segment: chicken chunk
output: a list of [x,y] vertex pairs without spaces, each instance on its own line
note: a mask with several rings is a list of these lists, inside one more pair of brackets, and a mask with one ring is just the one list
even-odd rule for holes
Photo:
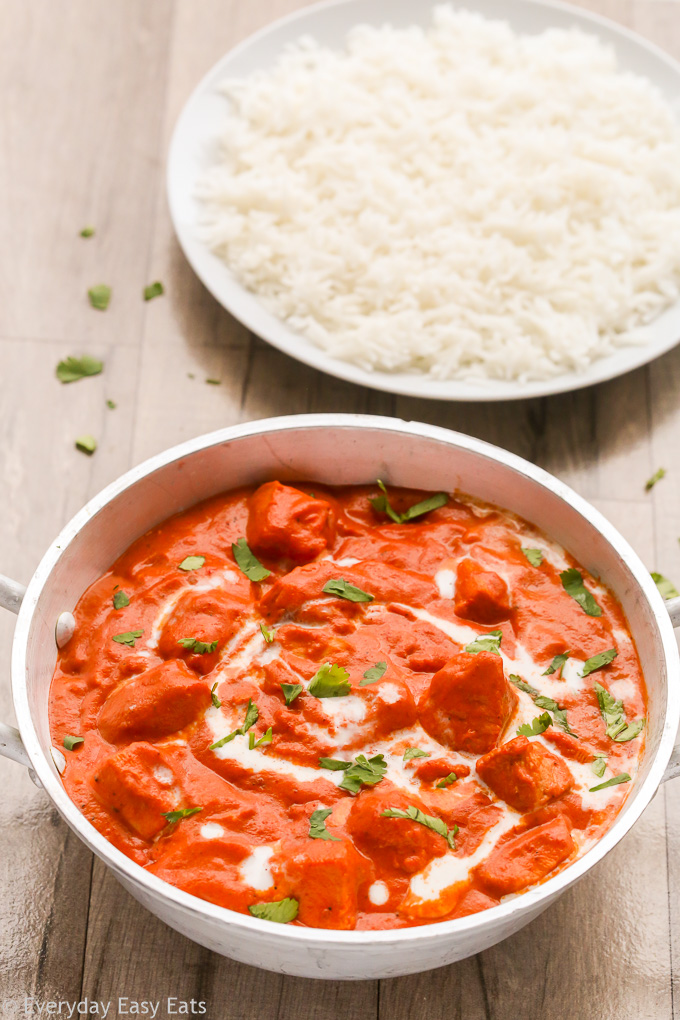
[[458,616],[483,624],[494,624],[508,618],[511,611],[508,588],[504,580],[495,571],[485,570],[471,559],[464,559],[458,564],[454,608]]
[[295,488],[273,481],[260,486],[251,497],[247,530],[247,540],[251,548],[257,552],[287,557],[298,563],[304,563],[314,559],[327,548],[333,532],[334,514],[331,505],[323,499],[314,498]]
[[205,681],[201,679],[180,660],[170,660],[144,672],[118,686],[106,701],[99,715],[97,725],[104,739],[112,743],[161,738],[182,729],[194,720],[211,702],[210,690]]
[[574,781],[571,772],[563,760],[546,749],[543,745],[524,736],[519,736],[497,748],[480,758],[477,763],[477,773],[496,795],[518,811],[525,812],[533,810],[560,796],[573,786]]
[[576,847],[565,818],[561,815],[551,821],[535,827],[507,840],[497,847],[477,869],[477,877],[486,890],[493,895],[501,896],[522,890],[544,878],[559,864],[570,856]]
[[431,736],[452,749],[475,754],[483,754],[494,747],[502,735],[517,704],[517,696],[504,676],[502,659],[494,653],[483,651],[476,654],[462,652],[452,657],[445,666],[433,676],[428,689],[421,700],[419,710],[421,724]]
[[133,744],[109,758],[100,766],[93,778],[93,787],[104,804],[134,833],[149,842],[169,824],[162,814],[176,808],[179,795],[174,784],[174,774],[165,765],[158,749],[148,743],[141,742]]

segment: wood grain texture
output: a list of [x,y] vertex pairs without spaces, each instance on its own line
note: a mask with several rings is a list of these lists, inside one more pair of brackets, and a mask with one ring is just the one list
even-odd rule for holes
[[[680,581],[680,350],[607,385],[544,400],[490,405],[429,402],[364,390],[297,364],[248,333],[209,296],[185,263],[172,233],[163,186],[164,158],[175,119],[195,82],[226,49],[274,18],[304,5],[300,0],[127,0],[73,0],[66,6],[43,0],[6,0],[0,7],[0,227],[0,352],[4,369],[0,391],[0,569],[26,582],[51,538],[88,497],[131,465],[174,443],[237,421],[301,411],[356,411],[429,421],[499,444],[554,472],[589,499],[625,534],[648,566]],[[206,1000],[211,1020],[527,1020],[538,1016],[554,1020],[665,1020],[680,1014],[680,785],[669,784],[618,848],[560,901],[514,937],[468,961],[425,974],[383,982],[326,983],[283,978],[218,957],[178,935],[140,907],[70,833],[19,766],[0,760],[2,849],[0,863],[0,1015],[26,995],[67,1000],[165,999],[168,995]],[[679,0],[581,0],[582,5],[632,27],[680,57]],[[103,375],[64,387],[53,376],[58,357],[86,351],[104,359]],[[113,300],[106,315],[88,308],[85,289],[102,280],[114,286]],[[91,459],[75,451],[73,441],[82,431],[95,434],[100,447]],[[140,289],[154,278],[164,280],[166,296],[144,304]],[[13,621],[0,616],[0,652],[7,663]],[[644,492],[644,480],[661,465],[669,474],[650,494]],[[0,694],[2,719],[11,719],[10,695],[3,684]],[[94,239],[82,240],[77,233],[89,221],[98,228]]]

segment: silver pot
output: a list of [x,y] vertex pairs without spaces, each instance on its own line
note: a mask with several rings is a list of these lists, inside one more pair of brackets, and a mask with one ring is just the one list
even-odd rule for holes
[[[167,924],[209,949],[244,963],[287,974],[332,979],[372,979],[402,975],[445,965],[488,948],[527,924],[606,855],[619,842],[649,804],[661,782],[680,774],[680,748],[672,748],[680,715],[680,663],[672,623],[680,625],[680,598],[664,603],[646,568],[620,534],[589,504],[550,474],[511,454],[480,441],[433,426],[371,416],[325,414],[282,417],[230,427],[177,446],[136,467],[101,492],[78,513],[49,547],[26,590],[6,578],[0,580],[0,605],[18,613],[12,656],[12,687],[19,730],[0,725],[0,753],[26,765],[78,837],[103,860],[132,895]],[[395,485],[428,490],[462,491],[513,511],[545,530],[616,593],[627,616],[646,678],[649,700],[645,753],[634,785],[613,826],[585,856],[541,886],[496,907],[466,918],[393,931],[332,931],[273,924],[225,909],[192,896],[158,879],[118,851],[89,823],[66,794],[52,756],[48,719],[48,694],[56,659],[55,626],[65,627],[80,596],[139,535],[176,512],[216,493],[273,477],[341,485],[371,482],[378,476]]]

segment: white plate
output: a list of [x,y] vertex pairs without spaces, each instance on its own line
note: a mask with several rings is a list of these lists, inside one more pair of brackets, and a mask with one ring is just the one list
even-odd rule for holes
[[[648,328],[651,341],[641,346],[625,348],[592,364],[585,372],[563,374],[550,380],[526,383],[493,381],[433,380],[424,375],[367,371],[326,354],[265,309],[252,294],[236,281],[225,264],[208,250],[197,237],[197,204],[194,197],[195,182],[208,164],[211,147],[225,125],[226,101],[216,88],[226,77],[245,76],[259,68],[271,66],[285,46],[308,33],[327,46],[338,46],[352,27],[360,23],[379,25],[388,22],[397,27],[430,23],[432,7],[442,0],[333,0],[302,10],[276,22],[253,35],[223,57],[196,87],[178,119],[170,146],[167,171],[167,183],[170,212],[181,247],[193,269],[214,297],[250,330],[289,355],[324,372],[358,384],[403,395],[461,401],[490,401],[535,397],[581,388],[621,375],[660,356],[680,342],[680,301],[663,313]],[[487,17],[506,20],[516,32],[539,33],[550,27],[581,27],[614,47],[622,68],[648,77],[676,107],[680,109],[680,65],[661,50],[631,32],[606,19],[555,0],[454,0],[454,6],[475,10]]]

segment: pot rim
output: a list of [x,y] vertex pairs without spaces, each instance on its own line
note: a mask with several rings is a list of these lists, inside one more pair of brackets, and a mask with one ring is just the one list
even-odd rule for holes
[[669,760],[680,718],[680,658],[670,618],[652,577],[628,543],[600,512],[555,476],[516,455],[484,441],[437,426],[390,417],[356,414],[315,413],[268,418],[225,427],[178,444],[133,467],[93,497],[65,526],[46,551],[29,584],[17,620],[12,652],[12,685],[14,705],[22,739],[35,774],[62,817],[83,842],[119,876],[146,894],[146,903],[160,899],[199,921],[203,919],[263,934],[262,921],[199,898],[155,877],[116,848],[84,817],[68,795],[52,762],[42,749],[28,704],[26,652],[35,606],[56,565],[75,536],[116,496],[166,465],[212,446],[268,433],[315,428],[379,429],[431,440],[462,449],[510,468],[523,478],[537,483],[568,503],[593,526],[627,566],[652,609],[658,629],[658,642],[667,666],[666,710],[662,734],[649,772],[612,825],[587,853],[553,878],[502,904],[463,918],[386,931],[345,931],[267,924],[266,932],[294,942],[359,949],[374,944],[385,946],[439,939],[451,934],[461,935],[500,925],[514,915],[535,914],[540,903],[546,905],[582,877],[611,851],[633,826],[656,793]]

